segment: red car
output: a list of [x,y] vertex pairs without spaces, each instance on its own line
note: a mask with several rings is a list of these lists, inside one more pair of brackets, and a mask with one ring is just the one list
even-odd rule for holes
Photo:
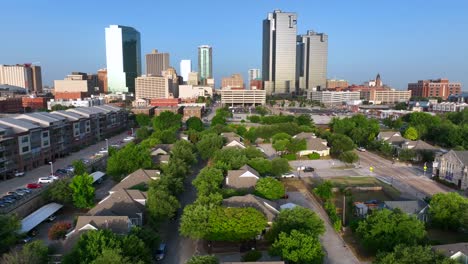
[[41,184],[33,183],[29,183],[31,184],[27,184],[26,187],[26,188],[30,189],[34,189],[41,188],[42,186]]

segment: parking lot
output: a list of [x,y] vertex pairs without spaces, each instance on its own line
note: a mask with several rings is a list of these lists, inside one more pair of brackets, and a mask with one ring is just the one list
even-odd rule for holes
[[[55,172],[59,169],[63,169],[72,164],[76,160],[83,159],[90,164],[94,161],[101,158],[105,155],[108,155],[103,151],[107,146],[106,141],[103,141],[63,158],[55,160],[51,165],[44,165],[27,172],[21,177],[17,177],[4,181],[0,185],[0,192],[3,196],[8,195],[9,192],[14,192],[19,188],[30,187],[31,193],[20,192],[9,194],[9,199],[5,199],[3,203],[1,203],[0,208],[3,211],[8,210],[21,204],[30,199],[42,191],[41,185],[34,185],[38,182],[39,178],[47,177],[51,175],[51,171]],[[123,142],[124,138],[128,137],[128,131],[108,139],[108,145],[119,144],[122,146],[130,141]],[[62,171],[59,177],[68,176],[67,171]],[[96,155],[100,150],[102,154]],[[19,193],[25,193],[22,195]]]

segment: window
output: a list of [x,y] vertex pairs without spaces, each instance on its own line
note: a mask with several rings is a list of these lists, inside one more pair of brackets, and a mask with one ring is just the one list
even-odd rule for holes
[[22,153],[28,152],[29,151],[29,147],[27,146],[23,147],[22,148]]
[[27,136],[23,136],[21,140],[22,143],[26,143],[29,142],[29,137]]
[[49,133],[50,132],[46,131],[42,133],[42,137],[45,138],[49,137]]

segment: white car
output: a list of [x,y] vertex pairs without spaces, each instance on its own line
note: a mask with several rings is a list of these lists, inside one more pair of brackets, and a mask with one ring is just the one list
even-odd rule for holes
[[366,152],[366,149],[362,147],[357,148],[357,150],[361,152]]
[[282,174],[281,177],[284,178],[294,178],[295,176],[295,174],[291,173],[284,173],[286,174]]
[[56,180],[52,177],[50,176],[48,177],[42,177],[38,179],[38,183],[40,184],[47,183],[52,183]]
[[15,174],[15,177],[21,177],[25,175],[25,173],[23,172],[15,172],[14,176]]
[[129,137],[124,138],[123,141],[126,142],[134,140],[134,137],[129,136]]

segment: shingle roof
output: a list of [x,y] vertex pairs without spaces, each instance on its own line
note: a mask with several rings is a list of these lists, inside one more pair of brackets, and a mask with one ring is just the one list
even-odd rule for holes
[[[229,170],[227,174],[226,180],[226,184],[228,187],[237,188],[254,188],[260,176],[258,172],[254,169],[247,165],[244,165],[244,166],[237,170]],[[240,176],[247,172],[251,172],[254,176],[255,177],[242,177]]]
[[159,170],[150,170],[138,169],[138,170],[128,175],[128,176],[121,180],[121,182],[114,186],[110,191],[111,192],[126,189],[128,189],[136,185],[143,183],[149,184],[150,181],[155,179],[155,178],[159,177]]
[[90,225],[98,230],[103,229],[109,229],[113,231],[111,232],[122,234],[128,233],[129,229],[129,225],[130,219],[126,216],[78,216],[77,222],[75,228],[76,232],[77,231],[89,224]]
[[315,137],[315,134],[311,132],[302,132],[298,134],[293,137],[293,138],[300,139],[307,139]]
[[455,154],[459,159],[465,166],[468,166],[468,151],[454,151]]
[[455,253],[460,252],[467,256],[468,256],[468,243],[455,243],[453,244],[448,244],[432,246],[433,249],[440,252],[446,256],[449,257],[453,256]]
[[414,150],[437,150],[439,149],[421,140],[413,141],[408,140],[406,144]]
[[135,218],[138,217],[138,214],[142,214],[144,211],[144,206],[133,199],[131,195],[125,190],[119,190],[112,193],[108,196],[102,200],[94,207],[90,210],[88,212],[89,215],[110,216],[127,216],[131,218]]
[[380,132],[379,136],[385,141],[390,142],[402,142],[407,141],[401,136],[400,132],[396,131],[389,131],[385,132]]
[[259,197],[251,194],[241,196],[234,196],[223,200],[223,205],[229,207],[240,207],[244,208],[247,207],[251,207],[256,209],[263,213],[267,218],[269,222],[273,221],[279,212],[277,203]]
[[396,208],[398,208],[404,212],[410,214],[417,214],[427,206],[427,203],[424,202],[419,200],[416,200],[412,201],[385,201],[384,203],[385,207],[392,210]]
[[318,138],[310,138],[306,139],[307,146],[307,150],[314,150],[321,151],[329,149],[326,145],[326,140]]

